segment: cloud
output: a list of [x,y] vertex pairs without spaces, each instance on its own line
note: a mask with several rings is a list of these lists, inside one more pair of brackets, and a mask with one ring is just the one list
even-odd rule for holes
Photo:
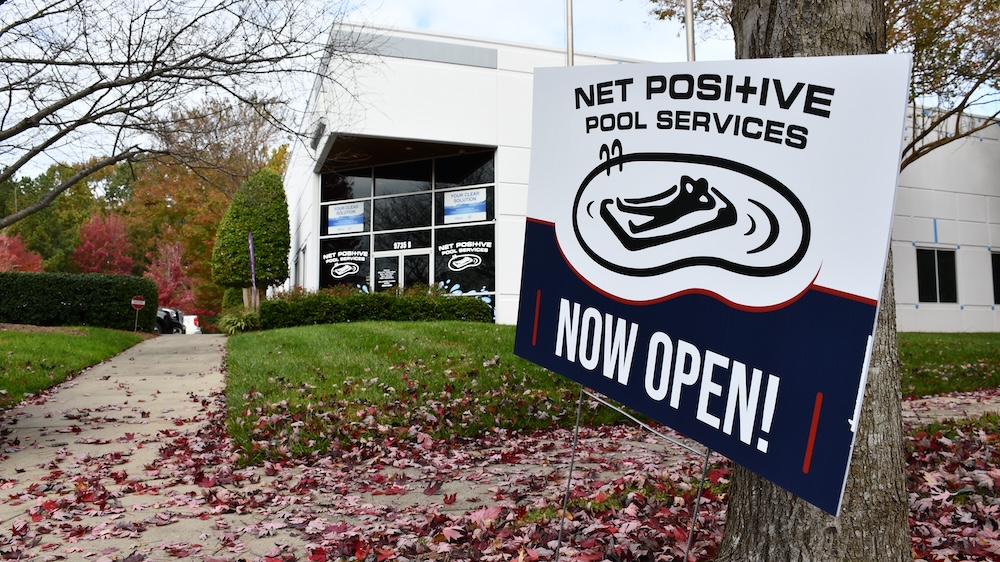
[[[377,26],[430,32],[562,49],[566,49],[566,3],[558,0],[384,0],[367,9],[366,20]],[[573,25],[574,51],[581,53],[593,53],[660,62],[686,61],[686,46],[682,28],[678,23],[658,21],[649,14],[650,2],[646,0],[575,0],[573,7]],[[697,60],[726,60],[734,58],[732,39],[698,39],[696,46]]]

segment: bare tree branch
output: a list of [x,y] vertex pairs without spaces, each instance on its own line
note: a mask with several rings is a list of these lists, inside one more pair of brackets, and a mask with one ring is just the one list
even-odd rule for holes
[[[162,133],[176,123],[175,108],[213,98],[229,99],[248,104],[277,129],[293,134],[298,129],[286,121],[294,115],[287,107],[309,90],[304,78],[315,73],[321,57],[332,56],[348,66],[361,63],[369,53],[361,34],[355,33],[356,41],[327,42],[329,30],[342,28],[347,0],[169,0],[0,0],[0,124],[0,184],[39,167],[38,159],[65,160],[75,153],[77,162],[93,158],[107,165],[140,158],[145,151],[163,152]],[[0,228],[49,205],[67,187],[57,188],[32,205],[0,221]],[[86,166],[93,173],[100,167]]]
[[[910,103],[925,108],[927,112],[914,110],[910,117],[910,137],[904,147],[901,163],[903,169],[931,151],[950,143],[976,134],[997,121],[1000,114],[1000,51],[996,39],[1000,34],[1000,4],[995,0],[885,0],[888,47],[890,51],[908,53],[913,56]],[[696,21],[716,28],[732,24],[732,0],[695,0]],[[651,0],[650,13],[662,19],[683,20],[684,0]],[[984,119],[978,122],[969,116],[978,114]]]

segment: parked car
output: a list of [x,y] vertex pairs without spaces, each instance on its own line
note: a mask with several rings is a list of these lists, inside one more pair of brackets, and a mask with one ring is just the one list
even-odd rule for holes
[[177,309],[161,307],[157,308],[157,317],[155,329],[156,333],[163,334],[182,334],[186,332],[183,313]]
[[194,334],[198,334],[202,333],[199,322],[198,315],[190,314],[184,314],[183,319],[185,327],[185,333],[190,335]]

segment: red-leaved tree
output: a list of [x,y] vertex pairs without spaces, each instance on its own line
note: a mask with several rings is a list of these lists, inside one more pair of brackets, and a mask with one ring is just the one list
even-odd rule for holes
[[124,221],[114,213],[103,216],[95,213],[79,227],[80,241],[73,255],[73,263],[85,273],[131,274],[133,261],[129,254],[130,244],[127,238]]
[[184,249],[182,242],[162,242],[158,245],[156,256],[151,253],[146,255],[150,260],[150,266],[144,276],[156,283],[158,289],[160,306],[175,308],[189,312],[194,309],[195,299],[192,282],[183,263]]
[[9,271],[42,272],[42,258],[40,254],[28,250],[19,235],[9,236],[0,232],[0,272]]

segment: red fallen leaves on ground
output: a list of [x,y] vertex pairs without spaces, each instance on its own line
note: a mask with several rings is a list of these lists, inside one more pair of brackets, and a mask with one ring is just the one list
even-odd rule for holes
[[[0,496],[0,502],[23,502],[25,515],[0,529],[0,559],[55,559],[102,536],[130,537],[138,542],[149,529],[188,519],[205,519],[205,532],[225,549],[208,553],[201,544],[174,542],[156,546],[161,556],[209,560],[317,561],[346,559],[368,562],[438,557],[453,560],[553,560],[563,532],[562,556],[568,560],[683,560],[702,466],[699,456],[662,452],[643,431],[625,425],[583,429],[570,495],[570,509],[561,517],[570,432],[561,429],[521,435],[492,430],[476,440],[448,440],[413,430],[407,439],[390,432],[386,438],[307,459],[286,458],[246,468],[232,464],[237,457],[225,433],[223,397],[200,398],[210,422],[197,431],[165,431],[148,441],[159,445],[158,463],[131,479],[119,466],[122,454],[59,456],[42,482],[31,484],[25,497]],[[915,432],[908,438],[911,524],[915,557],[919,560],[1000,560],[1000,474],[996,432],[967,427],[954,434]],[[713,560],[724,528],[729,468],[724,460],[714,456],[698,511],[692,560]],[[264,537],[277,546],[256,559],[242,554],[248,540]],[[238,529],[218,517],[227,513],[253,513],[259,522]],[[138,552],[106,559],[135,562],[148,559]],[[103,518],[100,524],[75,523],[81,517]],[[467,493],[474,486],[479,496]]]

